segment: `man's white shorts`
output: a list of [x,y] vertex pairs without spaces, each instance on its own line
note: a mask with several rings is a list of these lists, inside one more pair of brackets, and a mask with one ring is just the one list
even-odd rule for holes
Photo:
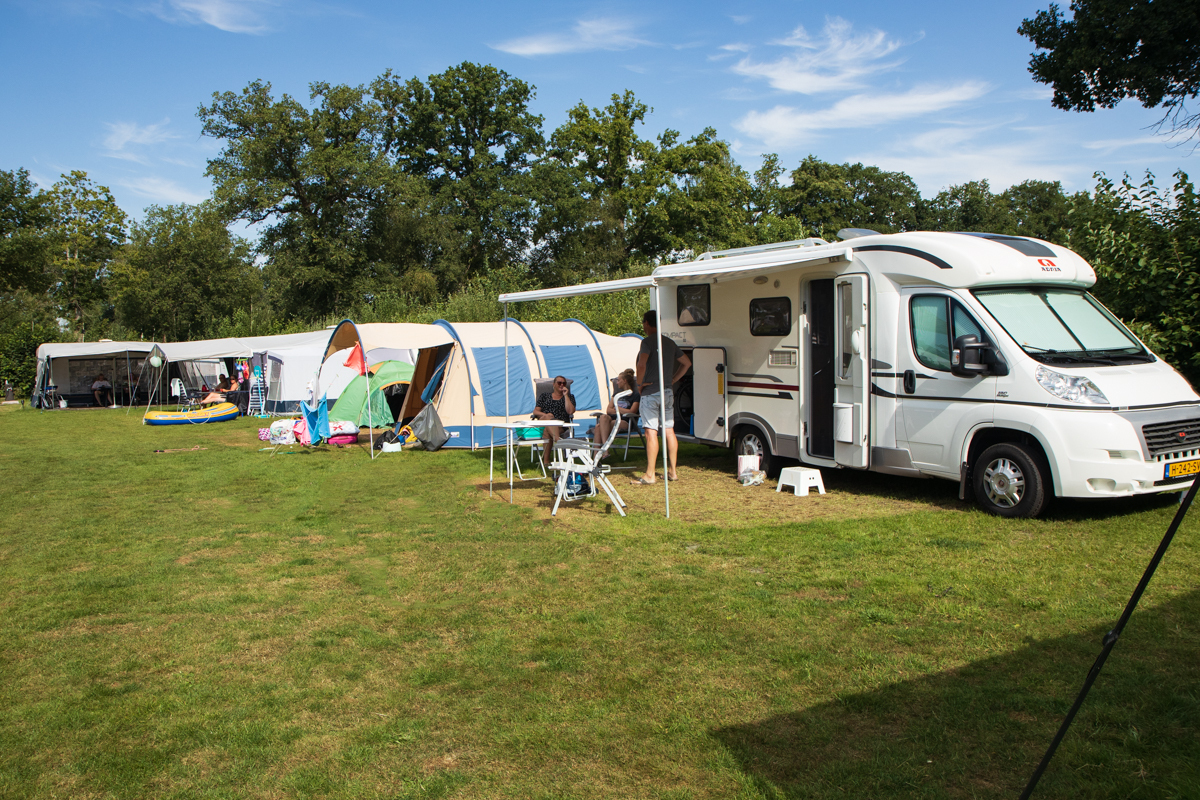
[[[657,430],[659,426],[660,408],[660,394],[641,395],[639,406],[639,420],[641,427],[645,430]],[[667,389],[665,393],[665,428],[674,428],[673,389]]]

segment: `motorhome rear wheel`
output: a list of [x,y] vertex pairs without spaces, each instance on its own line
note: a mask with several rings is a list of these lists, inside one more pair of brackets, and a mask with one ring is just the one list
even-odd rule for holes
[[779,457],[772,454],[767,438],[757,429],[749,426],[743,426],[737,430],[734,449],[735,455],[758,455],[760,468],[771,478],[777,478],[782,465]]

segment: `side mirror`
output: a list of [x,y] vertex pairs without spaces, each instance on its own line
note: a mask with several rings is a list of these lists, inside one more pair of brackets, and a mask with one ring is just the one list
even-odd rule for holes
[[989,373],[989,367],[985,362],[984,353],[992,354],[992,348],[988,345],[980,342],[975,335],[963,335],[956,338],[951,355],[951,371],[954,376],[971,378],[985,375]]

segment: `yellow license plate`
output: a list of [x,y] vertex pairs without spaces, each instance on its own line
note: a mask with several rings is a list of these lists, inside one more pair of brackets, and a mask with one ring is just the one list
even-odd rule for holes
[[1183,477],[1200,473],[1200,459],[1185,461],[1166,464],[1164,477],[1167,479],[1174,478]]

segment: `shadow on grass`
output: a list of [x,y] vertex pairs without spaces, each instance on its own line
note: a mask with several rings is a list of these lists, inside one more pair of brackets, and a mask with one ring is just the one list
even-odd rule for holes
[[[729,751],[765,798],[869,797],[1014,798],[1021,792],[1079,690],[1114,619],[1085,633],[1028,643],[1019,651],[920,679],[899,682],[875,691],[843,695],[834,701],[755,722],[720,728],[711,733]],[[1082,709],[1038,787],[1035,798],[1200,797],[1200,668],[1196,656],[1200,635],[1200,591],[1194,591],[1135,614],[1107,662]]]

